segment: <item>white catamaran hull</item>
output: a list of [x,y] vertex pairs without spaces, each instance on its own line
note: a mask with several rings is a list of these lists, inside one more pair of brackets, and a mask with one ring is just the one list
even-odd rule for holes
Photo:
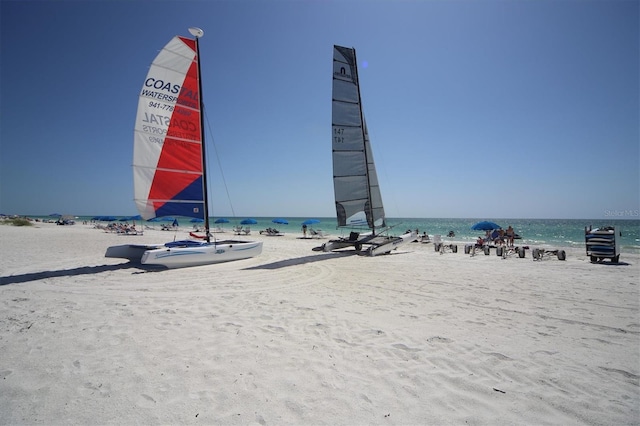
[[379,245],[373,245],[369,248],[368,253],[371,256],[375,256],[381,254],[386,254],[393,250],[395,250],[404,245],[411,242],[415,241],[418,237],[417,232],[413,231],[404,234],[398,237],[392,237],[389,241]]
[[146,265],[160,266],[172,269],[186,267],[213,264],[250,258],[261,255],[263,242],[227,241],[220,242],[204,243],[197,245],[190,245],[169,247],[165,245],[126,245],[109,247],[105,256],[111,258],[123,258]]
[[415,231],[404,234],[398,237],[374,236],[369,235],[362,238],[353,240],[349,239],[330,240],[322,246],[323,251],[328,252],[350,247],[354,247],[356,251],[360,251],[364,245],[368,246],[367,251],[367,255],[374,256],[381,254],[385,254],[417,239],[418,235]]

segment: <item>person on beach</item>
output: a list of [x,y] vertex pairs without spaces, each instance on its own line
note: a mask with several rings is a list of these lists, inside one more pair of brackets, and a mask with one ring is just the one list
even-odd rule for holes
[[304,224],[302,225],[303,237],[304,238],[308,237],[307,236],[307,226],[308,225]]
[[515,233],[511,225],[509,225],[506,231],[507,241],[508,245],[513,248],[514,242]]

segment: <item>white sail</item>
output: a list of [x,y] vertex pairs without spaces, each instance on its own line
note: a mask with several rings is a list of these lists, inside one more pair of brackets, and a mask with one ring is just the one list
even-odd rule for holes
[[363,225],[373,229],[385,226],[385,215],[367,129],[362,109],[355,50],[351,48],[334,46],[333,68],[332,115],[332,143],[335,199],[338,226],[348,226]]

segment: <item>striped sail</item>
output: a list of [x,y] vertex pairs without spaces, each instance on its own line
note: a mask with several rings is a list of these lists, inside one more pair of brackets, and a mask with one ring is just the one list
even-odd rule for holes
[[195,40],[176,36],[161,50],[153,62],[141,89],[135,125],[133,162],[134,184],[134,197],[140,215],[145,219],[166,216],[182,216],[204,218],[205,212],[203,183],[202,136],[200,120],[200,101],[196,47]]
[[366,124],[362,110],[355,52],[352,48],[334,46],[333,67],[332,112],[332,142],[334,189],[338,226],[367,226],[372,229],[385,226],[385,215]]

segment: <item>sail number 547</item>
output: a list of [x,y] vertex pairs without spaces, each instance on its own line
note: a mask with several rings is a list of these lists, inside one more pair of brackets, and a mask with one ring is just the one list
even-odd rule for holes
[[344,138],[343,136],[344,132],[344,128],[340,128],[334,127],[333,130],[333,138],[334,142],[338,143],[342,143],[344,142]]

